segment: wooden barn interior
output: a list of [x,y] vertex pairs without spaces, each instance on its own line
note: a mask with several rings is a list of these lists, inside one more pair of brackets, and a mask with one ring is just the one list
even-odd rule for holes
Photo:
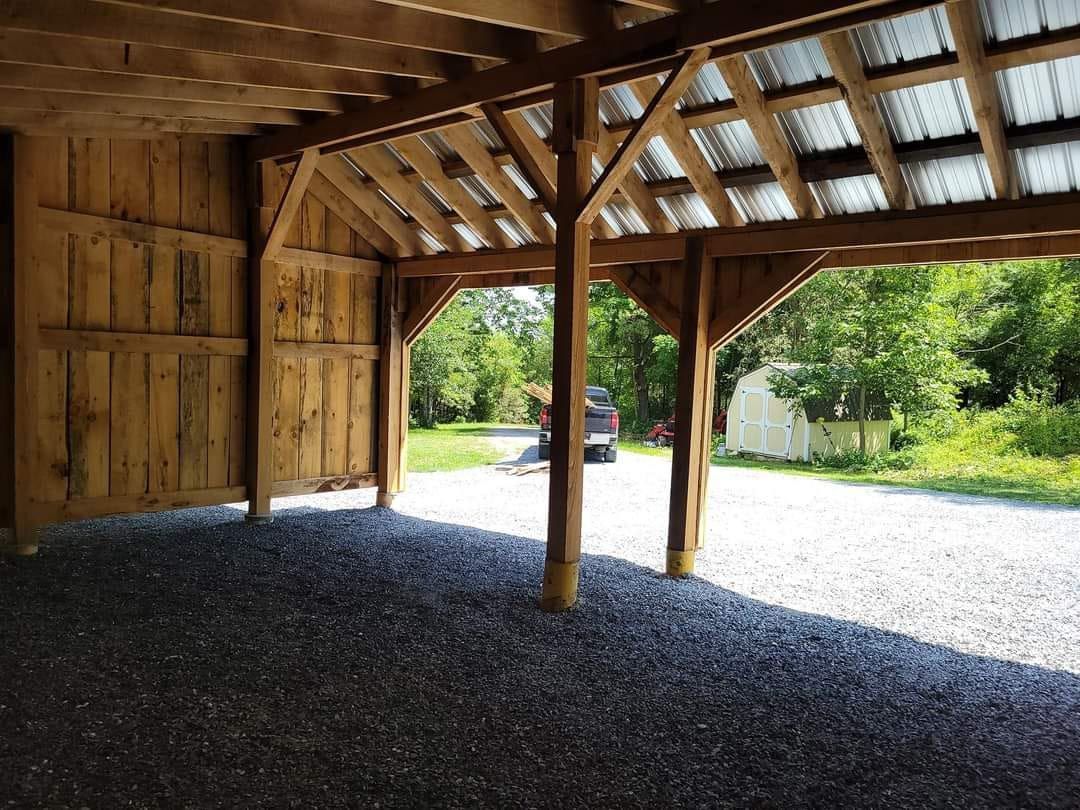
[[112,514],[169,510],[247,501],[250,521],[269,521],[275,497],[376,486],[383,507],[405,487],[410,346],[460,288],[554,284],[556,304],[548,539],[540,606],[557,611],[575,604],[580,560],[587,293],[589,283],[615,283],[679,341],[679,381],[666,568],[671,575],[690,574],[704,530],[714,351],[817,273],[861,267],[1080,255],[1080,21],[1073,6],[1028,0],[813,0],[701,3],[694,0],[352,0],[235,0],[8,0],[0,4],[0,249],[4,332],[0,394],[0,519],[7,551],[33,554],[41,526]]

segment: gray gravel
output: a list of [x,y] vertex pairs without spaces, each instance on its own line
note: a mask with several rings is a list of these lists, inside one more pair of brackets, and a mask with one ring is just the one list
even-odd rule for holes
[[[713,476],[710,546],[700,559],[701,578],[671,582],[650,568],[661,557],[667,481],[665,461],[622,454],[616,465],[588,465],[586,547],[579,609],[554,617],[535,610],[542,559],[543,475],[512,477],[492,469],[413,477],[397,512],[372,508],[322,511],[311,506],[363,505],[371,492],[308,499],[265,527],[247,527],[231,508],[108,520],[52,529],[37,559],[0,561],[0,798],[21,806],[389,806],[1076,807],[1080,789],[1080,693],[1075,640],[1080,512],[831,484],[730,469]],[[504,535],[435,521],[440,514],[472,524],[527,527]]]

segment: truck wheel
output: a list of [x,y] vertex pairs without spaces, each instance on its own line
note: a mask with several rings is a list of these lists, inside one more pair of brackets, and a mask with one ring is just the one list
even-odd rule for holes
[[550,457],[550,444],[538,444],[538,458],[541,460],[548,460]]
[[608,448],[605,454],[605,461],[608,463],[615,463],[617,456],[617,448]]

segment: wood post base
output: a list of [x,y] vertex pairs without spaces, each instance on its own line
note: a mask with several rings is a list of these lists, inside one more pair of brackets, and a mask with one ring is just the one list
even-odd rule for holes
[[376,506],[386,508],[391,508],[394,501],[394,495],[393,493],[379,491],[376,496]]
[[34,556],[38,553],[37,530],[15,532],[14,530],[0,531],[0,554],[12,556]]
[[666,574],[673,577],[683,577],[691,575],[694,569],[695,550],[678,550],[668,549],[666,559]]
[[565,563],[546,559],[540,605],[541,610],[548,612],[561,612],[571,608],[576,604],[579,576],[579,562]]
[[273,518],[272,514],[257,514],[248,512],[250,513],[245,514],[245,522],[251,525],[264,525],[272,523]]

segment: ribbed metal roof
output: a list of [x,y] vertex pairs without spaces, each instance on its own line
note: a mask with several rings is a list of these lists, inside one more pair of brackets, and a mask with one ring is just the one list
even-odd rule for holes
[[746,186],[727,189],[730,198],[743,218],[749,223],[796,219],[796,214],[789,200],[778,183],[773,182],[754,186]]
[[804,155],[847,148],[861,143],[859,135],[845,102],[838,101],[825,104],[802,108],[781,113],[776,116],[787,139],[796,155]]
[[775,90],[816,81],[822,78],[833,76],[832,71],[817,39],[806,39],[769,48],[749,54],[748,59],[751,69],[761,88],[767,91]]
[[823,212],[827,215],[849,214],[885,210],[890,208],[875,174],[835,179],[810,183],[810,187]]
[[983,0],[980,4],[986,37],[990,41],[1001,41],[1038,34],[1043,31],[1053,30],[1080,25],[1080,4],[1074,0]]
[[900,89],[879,94],[877,100],[886,128],[895,143],[908,143],[928,139],[935,139],[975,131],[976,127],[970,101],[964,83],[960,80],[949,80],[941,82]]
[[688,230],[715,227],[719,224],[707,206],[697,193],[690,193],[658,198],[658,202],[665,215],[674,222],[680,230]]
[[985,157],[980,154],[904,164],[900,168],[911,189],[917,207],[984,200],[993,197],[993,187]]
[[955,50],[955,45],[943,7],[936,7],[931,9],[887,19],[856,28],[853,32],[853,40],[865,66],[875,68],[937,55]]
[[1018,171],[1018,178],[1021,194],[1045,194],[1075,191],[1080,190],[1080,142],[1067,143],[1024,148],[1012,152]]
[[997,73],[997,80],[1007,124],[1023,125],[1080,116],[1080,55],[1067,58],[1012,68]]

